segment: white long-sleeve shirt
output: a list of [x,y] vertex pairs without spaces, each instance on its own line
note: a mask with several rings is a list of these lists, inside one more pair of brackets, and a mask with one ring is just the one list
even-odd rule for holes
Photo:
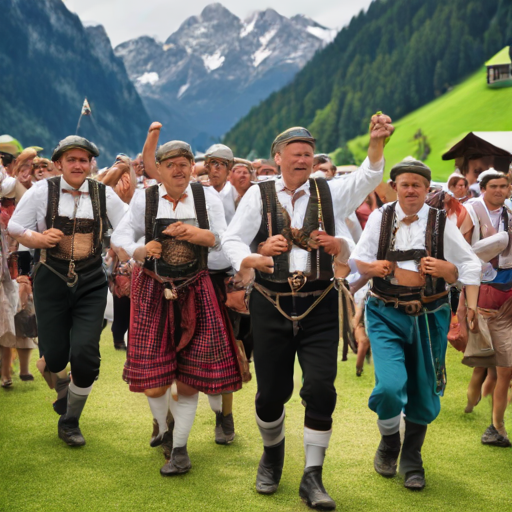
[[[453,222],[447,220],[444,232],[444,258],[456,266],[459,274],[459,282],[465,285],[479,285],[482,267],[480,261]],[[397,201],[395,212],[398,225],[393,250],[425,249],[425,234],[430,206],[425,204],[417,214],[418,220],[408,225],[401,222],[406,215]],[[379,244],[382,220],[382,212],[380,208],[370,214],[364,231],[355,249],[351,255],[351,262],[358,260],[369,263],[376,261]],[[420,271],[414,261],[405,261],[396,263],[401,268],[416,272]]]
[[[145,231],[146,190],[137,189],[132,199],[127,213],[117,227],[112,235],[111,240],[114,245],[123,248],[131,258],[136,249],[145,245],[144,237]],[[188,195],[179,203],[174,211],[173,204],[163,197],[167,194],[164,184],[159,184],[159,200],[156,218],[179,219],[197,219],[193,195],[190,183],[184,192]],[[226,229],[226,225],[222,203],[217,194],[204,187],[207,213],[212,233],[220,238]],[[210,248],[209,255],[221,251],[220,247]]]
[[[369,193],[375,189],[382,179],[384,159],[373,167],[367,157],[360,168],[345,179],[327,181],[331,192],[335,221],[335,236],[346,239],[351,247],[355,246],[344,220],[359,207]],[[262,204],[260,186],[253,186],[248,189],[239,204],[234,217],[222,238],[222,247],[235,269],[239,271],[242,260],[251,253],[250,245],[258,233],[262,219]],[[308,179],[297,191],[305,190],[305,194],[292,205],[292,198],[287,192],[283,190],[285,186],[282,178],[276,178],[275,184],[278,200],[290,215],[292,228],[302,228],[310,195],[310,185]],[[289,268],[291,272],[307,270],[309,252],[294,245],[289,254]]]
[[3,166],[0,166],[0,197],[7,197],[13,193],[16,185],[16,180],[13,176],[8,176]]
[[[8,225],[8,233],[14,236],[22,236],[27,229],[42,233],[51,226],[46,226],[46,220],[48,201],[48,181],[44,179],[34,184],[23,196],[18,204]],[[106,186],[106,205],[107,215],[113,228],[118,225],[128,208],[111,187]],[[58,211],[59,216],[73,218],[75,207],[75,199],[72,194],[63,193],[62,190],[76,190],[61,177],[60,186],[60,195]],[[94,219],[94,214],[91,199],[89,193],[89,183],[86,179],[79,190],[86,193],[80,196],[75,218],[88,219]]]
[[224,210],[226,221],[228,226],[235,214],[235,201],[238,196],[236,190],[228,180],[220,192],[217,192],[214,187],[209,187],[211,191],[218,195],[222,202]]

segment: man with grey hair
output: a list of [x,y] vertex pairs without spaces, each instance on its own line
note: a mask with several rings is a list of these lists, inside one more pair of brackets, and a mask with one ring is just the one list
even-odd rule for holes
[[257,472],[256,489],[260,494],[271,494],[277,491],[283,468],[285,451],[285,405],[293,391],[294,360],[297,355],[303,371],[303,384],[300,394],[305,407],[304,438],[306,465],[299,490],[300,497],[313,509],[333,510],[336,505],[323,486],[322,471],[325,453],[332,433],[332,415],[336,402],[335,382],[339,339],[338,294],[333,288],[333,256],[340,256],[352,242],[344,220],[381,181],[384,163],[383,154],[384,142],[394,130],[388,115],[376,115],[371,119],[368,155],[359,170],[344,180],[309,179],[313,166],[315,140],[307,128],[292,127],[276,137],[271,152],[282,173],[281,178],[262,182],[248,190],[242,199],[234,217],[222,238],[222,246],[238,273],[234,280],[242,286],[250,284],[256,274],[250,299],[250,312],[253,329],[254,349],[253,353],[258,387],[256,398],[256,420],[262,437],[264,450]]

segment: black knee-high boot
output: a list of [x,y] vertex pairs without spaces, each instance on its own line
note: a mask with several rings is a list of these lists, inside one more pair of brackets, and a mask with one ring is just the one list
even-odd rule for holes
[[410,489],[419,490],[423,489],[425,485],[423,463],[421,455],[421,451],[425,438],[427,429],[427,425],[422,425],[409,421],[406,418],[405,423],[406,427],[400,462],[400,473],[405,475],[405,486]]
[[88,397],[88,395],[81,395],[77,394],[68,388],[67,401],[67,412],[59,418],[58,429],[58,434],[60,438],[70,446],[80,446],[85,445],[85,440],[83,437],[79,427],[79,420]]

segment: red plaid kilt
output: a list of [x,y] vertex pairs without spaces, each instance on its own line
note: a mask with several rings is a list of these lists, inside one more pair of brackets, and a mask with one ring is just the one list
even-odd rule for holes
[[160,283],[137,268],[132,275],[132,313],[127,358],[122,378],[130,384],[130,390],[135,391],[170,385],[174,378],[206,394],[216,394],[235,391],[241,388],[242,382],[237,359],[236,344],[229,325],[226,325],[211,281],[207,271],[201,272],[194,282],[178,291],[178,298],[173,301],[163,298],[164,285]]
[[142,392],[146,389],[155,388],[170,385],[176,377],[176,352],[172,334],[172,326],[168,320],[168,301],[163,297],[164,286],[143,272],[140,266],[136,266],[133,270],[131,288],[131,305],[129,334],[126,360],[123,372],[123,378],[130,386],[130,390],[136,392]]

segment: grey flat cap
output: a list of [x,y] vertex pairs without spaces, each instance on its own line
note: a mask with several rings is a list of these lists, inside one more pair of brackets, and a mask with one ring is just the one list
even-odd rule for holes
[[81,149],[86,151],[94,157],[99,157],[99,150],[95,144],[82,137],[75,135],[70,135],[59,142],[54,150],[51,158],[54,162],[60,159],[61,156],[66,152],[73,149]]
[[430,182],[431,180],[431,172],[430,168],[420,161],[416,160],[407,160],[401,162],[397,164],[392,168],[390,173],[390,177],[392,181],[396,181],[396,179],[400,174],[409,173],[417,174],[425,178]]
[[250,172],[253,172],[254,170],[253,166],[251,161],[244,159],[235,157],[234,159],[234,163],[233,168],[234,168],[238,166],[243,166],[247,168]]
[[311,144],[314,149],[315,147],[316,139],[312,135],[306,128],[300,127],[293,127],[286,130],[277,136],[272,144],[271,149],[271,154],[273,159],[277,151],[277,147],[284,142],[286,146],[287,145],[293,142],[305,142]]
[[159,147],[156,153],[156,161],[161,162],[168,159],[177,157],[182,156],[186,157],[194,161],[194,156],[191,147],[188,143],[182,141],[176,140],[175,141],[171,141],[164,144]]
[[206,161],[212,158],[216,158],[224,160],[228,162],[233,162],[234,158],[233,152],[228,146],[221,144],[215,144],[208,149],[204,156]]

